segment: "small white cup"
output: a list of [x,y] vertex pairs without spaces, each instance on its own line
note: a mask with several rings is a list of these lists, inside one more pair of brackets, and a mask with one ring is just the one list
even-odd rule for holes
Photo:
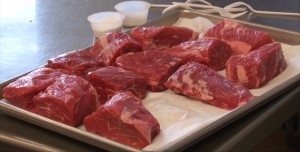
[[148,13],[150,7],[150,3],[149,3],[145,1],[125,1],[119,3],[114,6],[115,10],[123,14],[124,14],[125,18],[124,19],[123,26],[132,27],[140,25],[146,22],[147,21]]
[[95,36],[95,37],[99,38],[104,34],[108,32],[115,31],[119,31],[121,30],[124,18],[124,15],[118,12],[100,12],[91,15],[87,18],[91,25],[91,27]]

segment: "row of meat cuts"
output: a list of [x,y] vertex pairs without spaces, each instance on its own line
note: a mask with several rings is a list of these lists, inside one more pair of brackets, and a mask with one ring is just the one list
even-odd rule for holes
[[[224,20],[206,32],[204,38],[198,38],[199,33],[188,28],[167,26],[155,27],[136,27],[129,34],[117,32],[108,33],[100,38],[90,49],[73,51],[48,60],[48,64],[44,67],[31,72],[11,83],[3,89],[3,97],[13,105],[32,112],[72,126],[84,125],[86,130],[139,149],[147,146],[160,131],[159,121],[143,106],[142,100],[146,95],[148,91],[157,92],[169,89],[176,93],[187,96],[223,109],[232,110],[249,102],[255,98],[247,89],[260,87],[282,72],[287,67],[282,51],[280,43],[274,42],[270,36],[266,33],[247,28],[233,20]],[[226,78],[217,72],[226,69]]]

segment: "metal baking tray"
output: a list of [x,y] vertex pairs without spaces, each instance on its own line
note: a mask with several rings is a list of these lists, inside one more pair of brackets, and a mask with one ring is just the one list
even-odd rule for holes
[[[69,126],[49,119],[32,113],[16,107],[7,103],[5,99],[2,96],[2,91],[4,87],[18,78],[17,77],[0,84],[0,112],[28,122],[47,129],[75,139],[95,146],[104,149],[111,151],[141,151],[131,147],[88,132],[78,128]],[[296,74],[296,75],[286,80],[274,88],[257,97],[254,101],[250,102],[243,106],[234,110],[209,124],[209,125],[196,131],[190,136],[184,138],[184,140],[180,140],[176,143],[165,149],[159,151],[182,150],[186,148],[195,141],[199,141],[219,130],[250,112],[265,104],[296,85],[300,80],[300,73]],[[157,19],[147,23],[141,26],[171,26],[180,18],[194,18],[200,16],[208,19],[216,24],[225,18],[217,16],[186,10],[179,10],[165,15],[164,15]],[[246,26],[253,29],[264,31],[270,34],[275,41],[292,45],[300,45],[300,33],[288,31],[251,23],[235,20]]]

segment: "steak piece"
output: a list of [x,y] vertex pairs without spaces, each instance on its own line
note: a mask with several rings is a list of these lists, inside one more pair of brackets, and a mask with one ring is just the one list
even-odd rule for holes
[[226,19],[216,25],[212,28],[207,31],[205,35],[206,38],[215,38],[220,39],[226,42],[231,46],[234,55],[235,54],[239,54],[246,53],[253,50],[258,48],[266,44],[272,43],[273,41],[270,35],[264,32],[251,29],[245,27],[239,23],[235,21],[231,20],[226,20]]
[[97,69],[104,66],[104,64],[103,60],[99,57],[96,56],[90,52],[86,50],[77,50],[64,54],[60,55],[54,58],[48,60],[48,67],[55,69],[64,69],[69,71],[75,74],[79,75],[83,75],[89,72],[90,71]]
[[274,43],[268,44],[260,48],[245,54],[233,56],[227,61],[226,66],[226,76],[230,81],[236,82],[248,88],[257,88],[267,83],[286,69],[287,65],[284,57],[282,52],[281,43]]
[[137,148],[141,149],[150,144],[152,140],[160,131],[160,127],[159,123],[155,117],[145,108],[141,102],[141,100],[132,95],[130,92],[123,92],[115,95],[107,102],[103,105],[95,112],[84,119],[84,125],[87,131],[92,132],[124,144]]
[[177,57],[183,59],[184,63],[191,62],[195,62],[204,64],[211,68],[215,70],[221,70],[225,68],[225,64],[227,60],[231,55],[232,51],[229,45],[226,43],[220,40],[216,39],[201,39],[199,40],[189,41],[182,43],[167,50],[166,49],[166,53]]
[[183,42],[185,42],[191,40],[196,40],[198,37],[199,33],[188,28],[183,27],[167,26],[163,26],[157,27],[154,26],[150,27],[137,27],[132,30],[130,34],[130,36],[139,41],[143,46],[144,50],[164,50],[174,46],[178,45]]
[[98,56],[103,59],[104,63],[107,65],[113,65],[117,57],[124,53],[142,51],[142,45],[138,42],[129,36],[128,34],[119,32],[109,32],[99,38],[90,50],[94,55]]
[[147,79],[148,89],[151,91],[162,91],[166,89],[164,85],[164,83],[168,78],[174,72],[182,65],[182,59],[169,55],[164,52],[160,51],[144,51],[142,52],[130,53],[122,55],[123,56],[118,57],[116,61],[116,65],[125,69],[138,73],[142,75]]
[[165,84],[168,88],[176,93],[183,94],[188,96],[199,100],[204,101],[214,106],[224,109],[231,110],[243,105],[255,98],[249,91],[248,89],[241,85],[233,83],[215,71],[202,64],[198,63],[191,62],[184,65],[177,70],[168,80]]
[[33,101],[35,105],[33,112],[51,119],[73,126],[77,126],[82,123],[84,118],[88,115],[95,111],[97,107],[97,94],[95,89],[89,82],[78,76],[72,75],[62,76],[57,79],[54,83],[45,90],[34,96]]
[[35,70],[11,83],[4,88],[3,91],[3,97],[13,105],[27,110],[32,110],[33,107],[34,109],[34,105],[32,101],[33,96],[44,90],[55,82],[57,78],[65,74],[65,73],[59,70],[56,70],[48,68],[40,68],[36,70]]
[[120,92],[126,91],[130,91],[136,96],[141,99],[144,98],[147,92],[147,84],[146,79],[142,76],[136,73],[123,69],[119,67],[111,66],[107,66],[109,67],[104,67],[94,71],[90,72],[86,75],[86,79],[95,87],[98,93],[98,101],[102,104],[103,104],[111,98],[111,97]]

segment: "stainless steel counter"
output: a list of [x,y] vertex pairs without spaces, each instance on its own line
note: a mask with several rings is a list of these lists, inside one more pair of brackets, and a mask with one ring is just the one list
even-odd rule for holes
[[[47,59],[72,50],[88,47],[92,45],[93,39],[93,35],[89,23],[86,19],[88,15],[101,11],[112,11],[115,4],[122,0],[62,0],[58,1],[46,0],[29,0],[25,1],[13,0],[2,0],[0,6],[0,83],[46,64]],[[300,92],[300,82],[288,91],[268,104],[258,109],[214,134],[201,141],[193,141],[189,150],[204,150],[209,151],[216,150],[220,151],[235,150],[249,150],[261,140],[285,122],[300,110],[299,96]],[[14,150],[34,150],[43,151],[47,150],[84,151],[99,151],[99,149],[89,145],[25,122],[0,113],[0,151],[9,149]],[[271,16],[250,14],[242,16],[240,20],[271,26],[288,30],[300,32],[300,17]],[[257,10],[300,12],[300,0],[255,0],[251,1],[245,1]],[[152,20],[160,16],[162,9],[156,8],[151,8],[149,13],[148,20]],[[211,3],[222,7],[233,2],[233,0],[224,1],[210,0]],[[171,0],[160,1],[158,0],[147,0],[151,3],[159,3],[170,4]],[[259,139],[256,139],[257,135],[259,135]],[[185,0],[177,0],[183,2]]]

